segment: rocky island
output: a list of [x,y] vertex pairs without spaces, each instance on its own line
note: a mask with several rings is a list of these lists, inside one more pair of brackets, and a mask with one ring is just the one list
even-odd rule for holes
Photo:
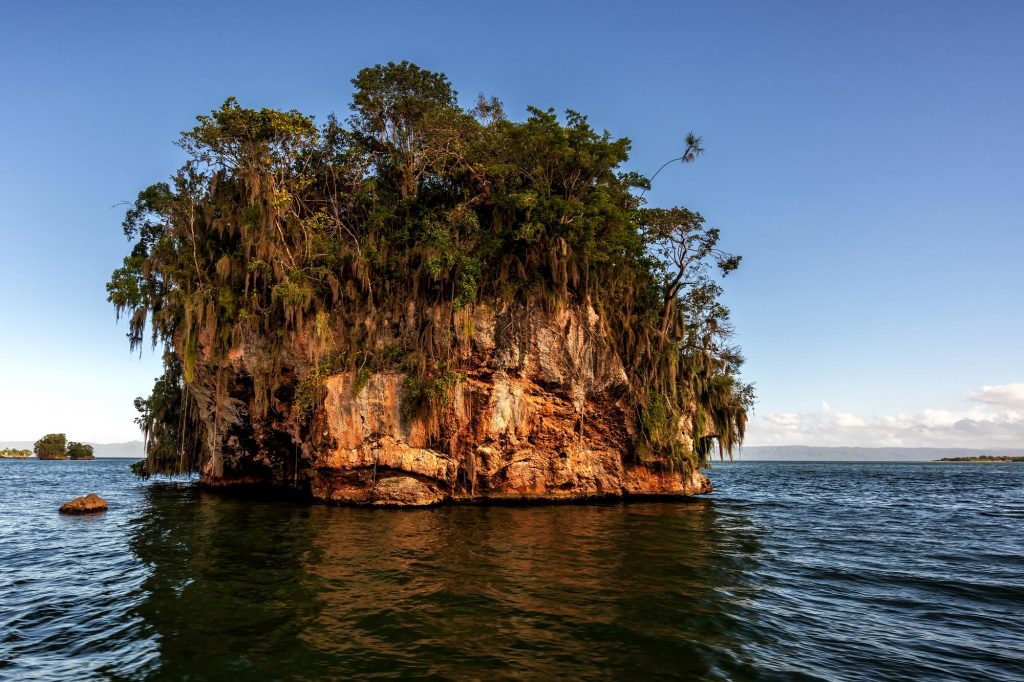
[[43,460],[95,460],[93,445],[76,442],[68,442],[64,433],[52,433],[44,436],[34,443],[34,452],[37,458]]
[[[510,121],[498,100],[481,98],[471,110],[461,109],[446,77],[405,62],[364,69],[356,78],[350,117],[343,123],[332,116],[322,127],[300,112],[244,108],[231,98],[179,140],[189,159],[170,182],[143,189],[123,223],[133,249],[108,283],[109,299],[128,320],[132,349],[149,340],[163,350],[165,369],[149,396],[136,400],[147,448],[143,474],[198,472],[208,486],[268,485],[333,503],[419,505],[451,501],[572,500],[612,496],[691,495],[711,490],[701,471],[714,452],[726,453],[741,441],[753,392],[737,375],[743,357],[730,342],[729,312],[719,300],[720,277],[737,268],[740,258],[719,249],[719,232],[690,209],[646,207],[649,178],[622,170],[631,143],[594,130],[582,114],[530,108],[526,121]],[[690,163],[702,152],[700,139],[689,134],[676,161]]]
[[94,460],[95,458],[93,446],[88,444],[76,442],[69,442],[67,446],[67,455],[70,460]]

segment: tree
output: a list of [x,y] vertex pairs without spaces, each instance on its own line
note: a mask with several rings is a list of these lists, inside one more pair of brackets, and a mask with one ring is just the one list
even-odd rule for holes
[[425,154],[427,150],[431,122],[436,121],[438,114],[455,113],[457,104],[456,94],[445,75],[425,70],[407,61],[397,64],[393,62],[362,69],[352,81],[355,91],[350,107],[353,113],[349,121],[356,139],[372,154],[380,174],[396,173],[395,182],[402,198],[406,198],[414,191],[418,181],[427,168]]
[[705,288],[711,283],[707,275],[709,266],[712,262],[724,276],[737,269],[742,257],[725,252],[717,247],[721,232],[716,228],[707,228],[701,215],[680,207],[668,209],[644,209],[642,213],[645,237],[664,270],[662,289],[663,307],[659,329],[662,337],[666,339],[673,313],[680,302],[680,296],[684,291]]
[[48,460],[52,460],[67,459],[66,444],[66,436],[62,433],[57,434],[47,434],[35,442],[34,447],[34,452],[39,459]]
[[69,442],[67,445],[67,454],[70,460],[83,460],[94,459],[94,450],[92,445],[75,442]]

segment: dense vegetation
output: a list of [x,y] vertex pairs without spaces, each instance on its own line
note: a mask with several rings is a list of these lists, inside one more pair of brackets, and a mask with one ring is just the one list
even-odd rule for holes
[[0,458],[29,458],[33,456],[33,452],[31,450],[10,448],[0,449]]
[[34,452],[39,459],[67,459],[66,444],[66,437],[64,433],[59,434],[47,434],[35,442],[34,447]]
[[69,442],[67,445],[67,454],[70,460],[94,459],[94,449],[92,445],[75,442]]
[[65,434],[47,434],[34,443],[34,453],[40,459],[68,459],[77,460],[94,459],[94,449],[92,445],[75,442],[67,442]]
[[[151,471],[179,472],[196,469],[211,453],[200,433],[189,391],[199,366],[221,372],[231,348],[256,337],[275,347],[253,381],[256,413],[268,411],[272,396],[286,381],[295,384],[295,408],[304,413],[317,409],[320,381],[331,372],[350,369],[365,377],[373,371],[398,366],[408,373],[407,398],[427,411],[463,376],[451,342],[466,322],[466,310],[479,302],[515,302],[555,309],[588,301],[607,323],[609,339],[625,363],[630,379],[630,398],[643,429],[636,456],[669,455],[703,465],[716,441],[726,452],[741,441],[752,390],[736,377],[742,358],[730,342],[729,311],[720,303],[717,277],[738,267],[739,259],[718,249],[719,232],[686,208],[646,208],[643,196],[651,182],[639,173],[622,171],[631,142],[593,129],[582,114],[530,108],[525,121],[510,121],[498,100],[481,98],[472,110],[462,110],[446,77],[405,62],[363,69],[356,77],[350,117],[344,123],[332,116],[323,126],[299,112],[243,108],[233,99],[204,117],[179,140],[189,159],[170,181],[143,189],[124,220],[124,232],[134,246],[108,284],[109,300],[129,319],[131,347],[143,344],[148,323],[153,345],[163,347],[166,370],[149,397],[137,400]],[[283,358],[296,348],[306,349],[309,369],[296,380]],[[678,444],[676,424],[683,414],[693,418],[693,443]],[[704,150],[691,134],[678,161],[691,162]]]

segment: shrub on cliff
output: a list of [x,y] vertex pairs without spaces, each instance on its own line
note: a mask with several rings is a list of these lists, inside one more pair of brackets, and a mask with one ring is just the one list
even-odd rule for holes
[[[642,195],[651,182],[639,173],[622,171],[631,142],[593,129],[581,113],[530,108],[524,121],[509,120],[499,100],[481,98],[472,109],[462,109],[447,78],[405,62],[363,69],[356,77],[350,117],[343,123],[332,115],[323,126],[300,112],[242,108],[232,97],[184,133],[179,143],[189,158],[171,181],[144,189],[122,224],[133,248],[108,284],[109,299],[128,320],[131,347],[142,345],[149,324],[153,346],[163,345],[166,370],[149,397],[137,399],[151,471],[191,471],[213,453],[190,404],[189,390],[200,364],[215,370],[227,364],[229,349],[251,338],[267,339],[277,350],[252,380],[257,412],[266,412],[276,391],[289,384],[301,403],[316,409],[318,382],[332,371],[401,368],[425,404],[445,398],[447,385],[462,376],[451,342],[463,308],[485,301],[537,302],[551,308],[588,301],[602,317],[630,378],[629,400],[641,426],[636,451],[705,462],[715,442],[728,451],[742,439],[752,390],[737,378],[742,357],[729,342],[731,330],[717,277],[737,268],[739,258],[718,249],[719,233],[697,213],[683,208],[647,208]],[[299,345],[309,350],[311,370],[297,380],[279,358]],[[699,138],[689,136],[677,161],[692,162],[702,151]],[[678,423],[687,416],[694,427],[692,443],[678,443]]]
[[135,476],[141,479],[146,479],[151,478],[147,468],[147,461],[144,459],[131,464],[129,468]]
[[35,442],[34,447],[34,452],[39,459],[44,459],[51,460],[67,458],[66,445],[66,437],[64,433],[58,434],[47,434]]

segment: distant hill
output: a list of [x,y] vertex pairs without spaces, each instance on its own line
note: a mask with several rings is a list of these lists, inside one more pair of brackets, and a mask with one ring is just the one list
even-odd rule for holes
[[[140,440],[117,443],[87,443],[93,446],[95,457],[99,458],[104,457],[131,457],[142,458],[144,455],[144,443]],[[34,442],[30,441],[0,441],[0,449],[6,448],[27,449],[32,450]]]
[[955,448],[918,448],[884,447],[880,448],[858,447],[778,446],[747,446],[733,456],[734,460],[747,461],[906,461],[928,461],[952,457],[974,457],[986,455],[1007,456],[1024,456],[1024,449],[977,449]]

